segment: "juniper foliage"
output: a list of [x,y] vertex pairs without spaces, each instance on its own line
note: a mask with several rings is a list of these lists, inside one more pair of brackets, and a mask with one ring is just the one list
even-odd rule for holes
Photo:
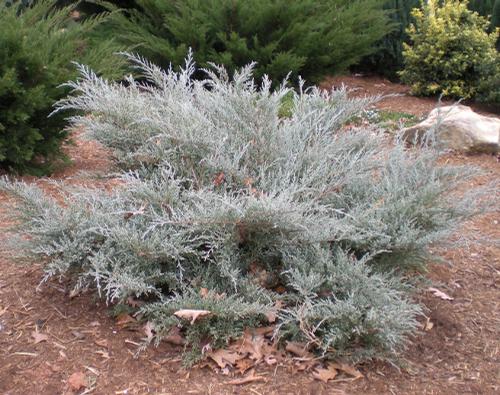
[[391,19],[396,23],[396,28],[391,32],[382,38],[376,45],[377,51],[364,58],[356,68],[384,75],[392,79],[397,79],[397,72],[403,68],[403,43],[409,39],[406,30],[411,21],[411,11],[420,5],[420,0],[391,0],[386,2],[384,7],[389,10]]
[[403,82],[411,86],[412,94],[430,96],[439,94],[445,96],[457,98],[478,98],[484,100],[495,100],[499,97],[496,83],[500,77],[500,55],[496,50],[495,46],[500,34],[500,29],[493,29],[490,33],[490,23],[488,19],[468,9],[468,1],[452,0],[421,2],[421,8],[416,8],[412,12],[415,22],[410,25],[407,31],[411,40],[410,44],[405,43],[403,52],[405,67],[399,74]]
[[25,1],[9,6],[0,3],[0,168],[12,171],[45,174],[51,172],[54,160],[64,157],[60,146],[68,136],[64,131],[65,122],[63,116],[48,117],[52,110],[53,103],[68,94],[58,86],[71,78],[76,78],[76,73],[71,61],[77,59],[92,65],[95,69],[109,77],[120,74],[120,63],[106,55],[122,48],[109,38],[90,43],[89,37],[95,29],[107,17],[104,13],[98,17],[92,17],[81,23],[75,23],[71,15],[73,6],[55,10],[53,1],[41,0],[31,6]]
[[259,78],[266,74],[278,82],[291,71],[295,79],[299,74],[311,80],[319,80],[327,74],[342,72],[365,56],[374,52],[374,44],[394,28],[388,17],[388,11],[383,9],[384,0],[212,0],[208,1],[192,0],[135,0],[135,6],[122,13],[114,13],[109,29],[109,33],[128,46],[135,46],[140,53],[164,67],[171,62],[181,66],[189,46],[194,49],[197,63],[205,67],[210,62],[222,64],[231,72],[252,61],[256,61],[255,77]]
[[[375,99],[348,98],[346,90],[324,92],[312,87],[294,92],[282,85],[274,91],[267,77],[258,87],[252,79],[253,64],[244,68],[230,78],[224,68],[213,66],[202,80],[191,78],[196,69],[190,56],[181,71],[164,71],[138,56],[126,55],[142,74],[141,83],[128,76],[122,84],[103,80],[85,66],[79,66],[81,78],[68,84],[74,94],[59,102],[55,111],[77,110],[84,115],[70,117],[71,127],[83,127],[89,135],[113,151],[118,166],[123,169],[119,185],[110,193],[95,189],[68,190],[62,206],[35,187],[3,180],[1,187],[19,197],[20,232],[29,235],[29,251],[47,259],[46,277],[72,275],[78,287],[92,287],[111,304],[134,296],[146,301],[140,313],[155,326],[157,341],[178,325],[196,351],[208,339],[218,348],[250,326],[268,325],[268,312],[277,314],[276,337],[304,341],[328,359],[343,356],[355,359],[394,357],[404,346],[409,335],[416,330],[420,307],[412,301],[409,279],[428,255],[427,245],[446,236],[458,222],[477,212],[477,200],[450,198],[448,194],[474,171],[464,168],[436,165],[436,153],[430,149],[407,151],[401,144],[381,144],[381,134],[374,128],[346,129],[342,126]],[[202,309],[213,314],[192,324],[172,314],[179,309]],[[293,96],[292,110],[288,117],[279,117],[283,98]]]

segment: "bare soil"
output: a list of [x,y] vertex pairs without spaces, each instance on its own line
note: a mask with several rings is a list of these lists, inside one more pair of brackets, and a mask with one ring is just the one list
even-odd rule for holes
[[[500,210],[475,219],[464,225],[455,238],[468,237],[456,247],[448,249],[441,248],[440,253],[450,264],[430,263],[429,276],[434,286],[454,299],[444,300],[424,290],[417,298],[426,306],[428,319],[422,319],[422,330],[413,338],[399,368],[378,361],[360,366],[365,378],[351,382],[331,382],[327,384],[316,380],[306,373],[296,373],[289,364],[257,371],[266,381],[237,386],[226,384],[231,378],[206,368],[183,369],[180,359],[182,348],[166,344],[149,348],[136,358],[137,344],[144,335],[139,331],[123,328],[110,316],[108,307],[91,293],[69,298],[70,284],[66,281],[51,281],[38,289],[42,273],[43,262],[20,262],[4,244],[9,237],[7,215],[16,203],[11,198],[0,194],[0,394],[147,394],[440,394],[500,394],[500,244]],[[84,141],[75,134],[76,145],[67,149],[74,164],[59,171],[50,178],[23,178],[28,182],[36,183],[49,193],[56,194],[58,187],[48,182],[57,179],[65,184],[85,184],[112,189],[113,181],[89,176],[109,171],[111,164],[108,153],[93,142]],[[405,87],[375,78],[344,77],[330,81],[330,85],[344,83],[362,93],[403,94],[379,103],[379,108],[422,115],[434,107],[435,101],[407,96]],[[495,156],[466,156],[457,154],[444,157],[443,161],[481,166],[485,172],[470,183],[472,187],[500,179],[500,164]],[[74,392],[71,385],[72,374],[83,372],[87,387]],[[37,344],[32,333],[38,331],[48,336]]]

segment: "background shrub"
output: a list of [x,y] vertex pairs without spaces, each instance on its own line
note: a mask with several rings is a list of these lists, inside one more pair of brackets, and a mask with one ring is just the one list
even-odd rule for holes
[[[492,13],[492,17],[491,22],[492,26],[496,28],[500,28],[500,0],[496,0],[494,6]],[[500,50],[500,36],[497,42],[497,50]]]
[[82,23],[75,23],[70,16],[72,8],[53,9],[51,1],[39,1],[32,7],[28,7],[22,10],[15,5],[9,7],[0,4],[0,168],[23,172],[27,171],[41,174],[50,171],[50,159],[61,157],[60,144],[67,136],[63,117],[57,114],[49,118],[54,103],[68,92],[58,86],[76,75],[76,68],[70,61],[81,60],[95,66],[98,71],[110,76],[120,72],[120,64],[109,58],[109,52],[118,47],[110,40],[101,40],[90,45],[86,38],[102,19],[91,18]]
[[[342,356],[353,360],[393,357],[403,348],[407,337],[416,329],[420,308],[412,301],[409,280],[430,255],[426,246],[445,237],[461,221],[478,211],[478,194],[463,198],[448,195],[475,171],[469,167],[437,166],[438,154],[431,149],[408,151],[400,144],[381,144],[382,136],[375,128],[343,129],[343,125],[375,99],[349,98],[344,90],[327,93],[316,88],[295,92],[283,86],[273,91],[267,78],[258,87],[251,78],[252,67],[243,68],[231,81],[223,67],[208,72],[203,80],[192,78],[197,72],[189,59],[181,72],[165,72],[141,58],[129,57],[141,74],[141,84],[130,77],[124,84],[107,82],[82,66],[80,80],[69,84],[74,94],[58,103],[58,110],[82,112],[70,121],[113,151],[118,165],[123,169],[122,183],[109,193],[93,189],[67,191],[63,206],[27,184],[1,182],[0,187],[20,197],[19,212],[29,251],[45,258],[47,276],[74,275],[77,288],[92,287],[109,302],[123,302],[130,296],[144,299],[143,316],[152,322],[159,339],[177,325],[199,355],[202,338],[216,348],[242,333],[245,326],[269,325],[265,313],[275,313],[277,337],[302,341],[329,358]],[[179,309],[204,309],[213,314],[192,324],[172,314]],[[282,118],[284,101],[288,105]]]
[[468,8],[479,13],[480,15],[487,16],[491,16],[493,13],[494,4],[497,0],[469,0]]
[[181,65],[188,48],[193,48],[197,63],[204,67],[210,62],[222,64],[230,71],[256,60],[255,76],[260,77],[265,73],[277,80],[284,78],[290,71],[296,76],[300,74],[306,79],[314,81],[328,74],[342,72],[376,49],[373,44],[391,30],[387,9],[383,9],[384,0],[198,0],[136,0],[136,8],[114,16],[114,24],[109,27],[111,34],[117,34],[122,43],[136,46],[137,51],[163,67],[168,67],[170,62],[176,65]]
[[406,30],[410,23],[411,19],[411,11],[420,4],[420,0],[391,0],[386,2],[384,7],[390,11],[390,16],[395,25],[394,30],[385,36],[376,44],[377,50],[372,54],[364,58],[355,68],[372,72],[378,73],[392,79],[398,79],[398,72],[403,68],[403,43],[409,39]]
[[[373,54],[363,58],[359,65],[353,67],[357,70],[372,72],[380,74],[392,79],[398,79],[398,72],[403,69],[403,43],[408,42],[409,38],[406,30],[412,21],[411,12],[414,8],[418,8],[421,4],[421,0],[390,0],[386,2],[385,8],[389,10],[391,18],[396,23],[396,28],[377,43],[377,51]],[[468,8],[484,16],[491,17],[491,23],[490,30],[500,26],[500,0],[474,0],[469,2]]]
[[408,32],[411,40],[411,44],[404,44],[404,53],[405,68],[400,74],[402,81],[410,85],[413,93],[419,95],[441,95],[458,98],[467,98],[476,97],[483,81],[491,77],[488,72],[497,70],[496,66],[500,60],[495,46],[498,36],[498,29],[488,34],[489,23],[487,19],[467,9],[467,1],[453,0],[445,0],[441,6],[437,0],[431,0],[426,3],[422,3],[422,8],[414,10],[412,14],[415,19],[415,23],[410,25]]

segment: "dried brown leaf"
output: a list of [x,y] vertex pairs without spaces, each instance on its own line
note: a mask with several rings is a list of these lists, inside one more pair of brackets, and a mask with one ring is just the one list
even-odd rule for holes
[[183,309],[178,311],[177,311],[173,314],[176,316],[183,319],[190,320],[191,325],[194,324],[194,323],[197,319],[205,317],[211,314],[211,312],[206,310],[199,310]]
[[275,322],[277,318],[277,314],[276,311],[272,310],[265,312],[265,315],[269,323],[273,323]]
[[353,377],[348,380],[351,381],[356,380],[364,377],[362,373],[358,370],[352,366],[344,363],[331,363],[328,365],[337,370],[343,371],[345,373]]
[[49,337],[48,336],[47,334],[44,334],[37,331],[33,331],[31,335],[32,336],[34,340],[34,344],[37,344],[41,342],[47,341]]
[[284,307],[284,302],[280,300],[276,301],[274,306],[273,309],[272,309],[265,313],[266,318],[267,318],[269,323],[273,323],[275,322],[277,317],[278,311]]
[[275,286],[274,291],[280,294],[284,294],[286,292],[286,288],[284,286],[280,285],[276,287]]
[[145,205],[141,205],[141,206],[138,210],[126,212],[124,214],[124,219],[127,220],[132,217],[135,216],[144,214],[146,206]]
[[208,354],[208,357],[212,359],[221,369],[225,368],[228,364],[232,366],[240,359],[243,359],[238,353],[228,350],[220,349],[215,351]]
[[254,335],[250,329],[246,329],[242,338],[239,342],[235,344],[238,352],[245,355],[249,355],[251,359],[258,361],[262,360],[264,356],[264,350],[265,340],[263,336],[259,335]]
[[246,371],[255,365],[254,361],[248,358],[244,358],[236,361],[236,365],[235,365],[241,375],[242,374],[246,372]]
[[438,290],[440,289],[430,287],[429,289],[428,287],[428,291],[432,292],[434,296],[441,298],[441,299],[450,301],[455,300],[453,299],[455,298],[451,297],[442,291]]
[[302,358],[313,358],[313,355],[307,350],[307,346],[305,344],[296,342],[287,341],[286,344],[285,350]]
[[257,376],[255,375],[255,371],[253,368],[246,376],[240,379],[237,379],[229,381],[225,384],[232,385],[238,385],[247,384],[247,383],[260,381],[264,382],[266,381],[264,377],[262,376]]
[[295,362],[294,367],[295,370],[300,372],[301,371],[309,371],[312,367],[313,369],[314,365],[318,362],[313,359],[307,359],[309,360],[297,361]]
[[278,362],[278,361],[275,355],[269,354],[268,354],[264,356],[264,360],[266,364],[271,366],[277,364]]
[[266,327],[252,328],[251,331],[252,334],[257,335],[263,336],[265,337],[274,333],[275,329],[275,326],[268,326]]
[[150,341],[153,339],[154,335],[155,328],[153,323],[150,321],[148,321],[144,326],[143,328],[145,333],[147,337],[147,340]]
[[333,380],[337,375],[337,369],[334,368],[332,364],[328,364],[326,368],[317,367],[312,373],[313,377],[326,383],[330,380]]
[[75,372],[70,377],[69,376],[68,383],[70,387],[73,391],[78,391],[83,388],[86,388],[87,386],[86,378],[84,373],[82,372]]
[[424,325],[424,330],[426,331],[430,331],[434,326],[434,324],[431,320],[430,322],[430,318],[427,318],[426,323]]
[[180,332],[180,330],[178,327],[175,327],[171,328],[168,335],[162,339],[168,343],[176,345],[184,345],[185,341],[183,337]]
[[213,181],[213,184],[216,186],[220,186],[225,180],[225,174],[222,172],[218,174]]
[[135,322],[136,322],[136,320],[128,314],[124,313],[119,315],[118,315],[116,319],[116,325],[120,328],[122,329],[126,327]]

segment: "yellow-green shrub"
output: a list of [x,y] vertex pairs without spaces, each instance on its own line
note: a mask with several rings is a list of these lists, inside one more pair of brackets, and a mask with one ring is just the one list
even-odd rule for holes
[[404,44],[404,58],[405,68],[400,74],[401,80],[411,86],[412,93],[418,95],[430,95],[441,94],[445,96],[459,98],[470,98],[478,95],[489,96],[484,92],[479,92],[480,86],[484,86],[484,80],[492,76],[488,75],[499,60],[495,45],[499,32],[499,28],[488,34],[489,20],[483,17],[467,8],[468,1],[452,0],[445,0],[441,2],[436,0],[422,1],[421,9],[414,9],[412,13],[415,21],[407,30],[412,44]]

